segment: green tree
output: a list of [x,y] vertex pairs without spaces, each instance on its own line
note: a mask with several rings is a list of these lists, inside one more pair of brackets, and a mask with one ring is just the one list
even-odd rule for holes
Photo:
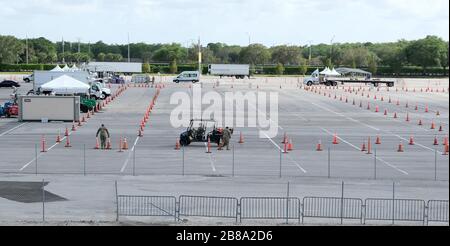
[[268,62],[270,58],[270,54],[268,50],[264,45],[258,44],[252,44],[247,47],[243,48],[240,52],[239,57],[239,61],[242,63],[254,64],[255,65],[259,64],[261,65],[266,63]]
[[101,52],[99,54],[98,52],[97,59],[97,60],[102,62],[105,61],[106,57],[105,53]]
[[368,68],[370,72],[374,75],[377,73],[377,69],[378,67],[377,62],[378,64],[378,58],[375,54],[371,54],[369,58],[368,59]]
[[142,69],[143,73],[151,73],[151,68],[149,63],[145,63],[142,65]]
[[19,57],[24,50],[24,46],[22,42],[16,38],[12,36],[1,36],[0,34],[0,64],[9,64],[18,62],[20,58]]
[[282,45],[281,46],[277,46],[270,48],[271,52],[271,56],[272,62],[277,63],[279,62],[285,65],[289,65],[298,64],[298,62],[301,56],[301,48],[296,46],[292,46]]
[[413,64],[419,65],[425,70],[429,67],[437,66],[441,66],[441,60],[446,52],[447,43],[440,38],[436,36],[427,36],[426,38],[411,42],[409,46],[406,48],[406,52],[407,56],[409,62]]
[[283,75],[285,70],[285,69],[282,63],[278,63],[275,69],[277,75]]
[[299,63],[300,64],[299,69],[300,74],[304,75],[303,76],[307,73],[308,67],[308,61],[306,59],[302,58]]
[[174,61],[171,61],[169,69],[170,71],[170,73],[175,74],[177,73],[178,69],[176,59],[172,60]]

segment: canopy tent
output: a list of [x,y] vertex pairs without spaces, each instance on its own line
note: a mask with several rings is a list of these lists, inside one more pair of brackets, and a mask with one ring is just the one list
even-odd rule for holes
[[343,75],[350,74],[356,74],[367,75],[371,76],[373,74],[371,73],[360,69],[350,68],[343,67],[341,68],[337,68],[336,71]]
[[322,75],[333,75],[331,73],[332,71],[327,67],[321,72],[319,73]]
[[55,93],[56,94],[67,94],[88,93],[89,88],[91,87],[87,84],[73,78],[67,75],[63,75],[59,77],[42,85],[41,88],[42,91],[51,91]]
[[70,69],[70,71],[79,71],[80,70],[74,63],[73,65]]
[[69,71],[70,69],[66,63],[65,66],[61,69],[64,71]]
[[56,65],[56,67],[49,71],[56,72],[61,72],[65,70],[61,69],[61,67],[59,65]]
[[333,68],[330,73],[330,75],[335,76],[340,76],[341,74],[340,73],[336,71],[337,70]]

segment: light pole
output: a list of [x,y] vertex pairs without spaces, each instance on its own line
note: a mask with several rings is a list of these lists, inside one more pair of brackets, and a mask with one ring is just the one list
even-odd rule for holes
[[308,56],[309,60],[308,58],[309,65],[311,65],[312,53],[312,40],[307,41],[309,42],[309,58]]
[[28,38],[26,35],[26,64],[28,64],[29,51],[28,50]]
[[129,31],[128,34],[128,64],[130,61],[130,44]]
[[252,45],[251,44],[251,36],[249,32],[245,33],[248,35],[248,46]]
[[333,35],[333,38],[331,40],[330,55],[330,64],[331,62],[330,66],[333,62],[332,60],[333,58],[333,42],[335,38],[335,35]]

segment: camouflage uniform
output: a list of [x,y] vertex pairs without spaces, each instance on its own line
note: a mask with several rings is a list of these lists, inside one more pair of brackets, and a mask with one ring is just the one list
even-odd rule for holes
[[110,136],[108,129],[103,125],[98,129],[96,136],[97,137],[101,136],[100,137],[101,145],[101,149],[105,149],[106,147],[106,142],[107,140]]

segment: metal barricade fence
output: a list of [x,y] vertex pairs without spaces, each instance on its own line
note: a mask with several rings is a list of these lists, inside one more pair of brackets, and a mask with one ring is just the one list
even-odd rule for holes
[[[296,198],[276,197],[242,197],[240,200],[240,219],[296,219],[300,222],[300,212],[301,206],[300,199]],[[289,202],[286,201],[289,199]]]
[[222,197],[200,196],[193,196],[181,195],[179,198],[179,216],[187,216],[208,217],[212,217],[235,218],[237,222],[238,215],[238,199],[231,197]]
[[356,219],[359,219],[362,223],[362,200],[358,198],[351,198],[329,197],[303,197],[303,203],[302,224],[305,217],[326,218]]
[[168,216],[176,218],[176,197],[172,196],[144,196],[122,195],[117,195],[118,209],[118,215],[125,216]]
[[429,200],[427,204],[428,213],[427,216],[427,225],[429,221],[433,222],[449,222],[449,201],[447,200]]
[[425,201],[421,200],[411,199],[383,199],[367,198],[365,201],[365,213],[364,220],[392,220],[392,224],[396,221],[420,221],[424,222],[425,214]]

